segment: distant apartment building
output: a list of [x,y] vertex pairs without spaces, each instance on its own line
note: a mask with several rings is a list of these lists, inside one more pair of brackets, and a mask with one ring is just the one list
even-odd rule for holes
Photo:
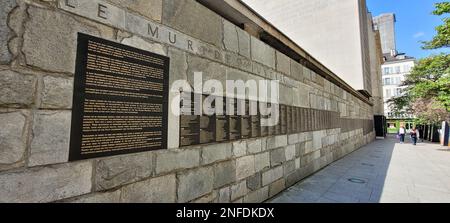
[[372,71],[370,62],[371,58],[370,54],[369,31],[373,29],[368,17],[368,12],[365,0],[276,0],[243,0],[252,8],[303,48],[337,75],[351,86],[367,96],[372,97]]
[[390,54],[392,49],[393,50],[397,50],[396,47],[395,30],[395,26],[396,18],[394,13],[385,13],[380,15],[373,18],[374,25],[375,29],[380,31],[381,41],[382,50],[383,54]]
[[389,119],[404,119],[413,118],[412,116],[406,113],[396,113],[391,110],[387,101],[390,99],[401,95],[406,86],[402,86],[402,82],[405,80],[406,76],[410,74],[411,69],[415,66],[415,59],[404,54],[397,54],[396,51],[392,51],[392,53],[384,55],[385,60],[382,66],[383,89],[384,99],[384,106],[385,116]]

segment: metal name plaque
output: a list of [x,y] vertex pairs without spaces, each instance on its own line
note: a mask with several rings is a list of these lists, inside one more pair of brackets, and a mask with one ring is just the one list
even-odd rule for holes
[[114,42],[79,33],[78,40],[74,86],[69,161],[161,149],[167,148],[168,90],[168,84],[169,58]]

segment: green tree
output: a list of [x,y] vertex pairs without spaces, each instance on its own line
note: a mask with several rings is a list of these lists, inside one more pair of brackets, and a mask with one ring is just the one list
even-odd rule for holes
[[[437,35],[433,37],[432,41],[423,42],[424,44],[423,48],[426,49],[436,49],[444,47],[449,47],[450,45],[450,18],[446,17],[444,18],[443,19],[443,24],[436,27]],[[435,5],[436,9],[433,12],[434,15],[441,16],[450,13],[450,2],[443,2],[441,3],[436,3]]]

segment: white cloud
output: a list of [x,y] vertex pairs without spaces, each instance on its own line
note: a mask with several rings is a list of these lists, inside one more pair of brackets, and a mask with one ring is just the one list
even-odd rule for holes
[[423,32],[417,32],[419,33],[415,33],[413,36],[413,38],[418,38],[423,36],[426,34]]

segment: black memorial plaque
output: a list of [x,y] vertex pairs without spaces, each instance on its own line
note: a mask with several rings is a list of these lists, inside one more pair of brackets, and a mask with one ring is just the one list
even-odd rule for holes
[[[216,138],[216,142],[221,142],[228,141],[229,135],[229,127],[228,116],[226,116],[226,99],[224,98],[222,98],[222,106],[223,104],[222,114],[216,114],[216,119],[215,130]],[[217,99],[215,102],[215,106],[218,106]]]
[[241,127],[241,134],[240,134],[242,139],[251,138],[251,122],[250,109],[249,101],[247,100],[238,100],[238,103],[242,103],[240,104],[244,105],[244,114],[240,115],[241,119],[240,121]]
[[[215,141],[215,129],[216,119],[215,115],[210,115],[215,113],[214,112],[215,108],[214,105],[214,101],[213,99],[212,103],[206,103],[208,104],[212,104],[212,107],[202,108],[209,111],[208,114],[203,114],[200,118],[200,142],[201,144],[206,143],[210,143]],[[201,102],[205,101],[205,100],[207,96],[202,94],[202,98]]]
[[227,104],[230,105],[229,112],[229,140],[236,140],[241,138],[241,118],[238,114],[238,110],[237,99],[229,98],[227,98],[228,102]]
[[[251,114],[250,112],[251,118],[251,132],[252,138],[260,137],[261,135],[261,130],[260,115],[258,103],[257,101],[250,101],[250,108]],[[253,113],[251,112],[254,111]]]
[[107,40],[79,33],[78,38],[72,114],[72,120],[69,157],[69,161],[159,149],[165,149],[167,145],[168,88],[169,58]]
[[180,140],[179,142],[181,146],[195,145],[200,143],[200,116],[194,114],[196,103],[195,105],[194,95],[190,92],[181,92],[180,96],[181,100],[180,105],[181,109],[180,124]]

